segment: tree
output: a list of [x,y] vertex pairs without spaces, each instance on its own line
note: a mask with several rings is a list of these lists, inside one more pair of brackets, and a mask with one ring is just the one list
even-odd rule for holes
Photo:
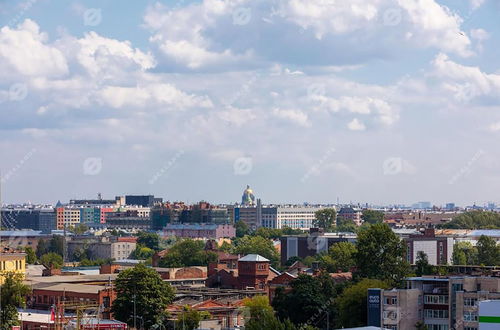
[[53,252],[49,252],[49,253],[43,255],[40,259],[40,263],[48,269],[52,268],[56,269],[60,269],[63,265],[63,260],[62,256]]
[[481,235],[477,243],[478,259],[478,263],[483,265],[490,266],[495,266],[500,264],[500,249],[493,238],[483,235]]
[[336,304],[339,315],[339,322],[338,327],[348,327],[346,328],[365,326],[367,322],[367,290],[370,288],[377,288],[386,289],[391,288],[389,284],[383,281],[372,279],[364,279],[359,282],[345,289],[342,294],[337,297]]
[[57,235],[53,235],[51,239],[49,241],[49,252],[57,253],[58,254],[62,256],[64,253],[64,249],[65,239],[63,236]]
[[333,318],[332,308],[334,299],[337,294],[333,281],[327,273],[317,277],[301,274],[290,283],[291,291],[286,293],[282,290],[277,290],[272,305],[276,311],[278,316],[282,320],[289,319],[296,325],[306,324],[312,322],[324,325],[326,324],[326,314]]
[[415,261],[416,269],[416,275],[418,276],[427,275],[431,275],[433,272],[433,267],[429,264],[428,257],[426,253],[422,251],[418,251],[417,254],[416,263]]
[[149,248],[155,251],[159,251],[160,249],[160,238],[158,234],[157,233],[147,232],[139,232],[138,234],[137,243]]
[[455,217],[449,222],[441,226],[444,228],[455,229],[500,229],[500,214],[496,212],[475,210],[460,214]]
[[147,247],[137,243],[136,248],[132,254],[133,259],[146,260],[150,258],[154,255],[155,251]]
[[197,310],[193,309],[188,305],[185,305],[181,313],[178,317],[176,321],[176,329],[183,330],[190,330],[197,329],[199,325],[202,320],[210,318],[210,314],[207,312],[198,312]]
[[204,251],[204,244],[202,241],[189,239],[185,239],[175,243],[175,244],[171,246],[166,255],[160,262],[160,267],[178,267],[201,266],[207,266],[209,262],[213,262],[217,261],[217,256],[213,251]]
[[256,296],[252,298],[248,298],[244,300],[244,312],[247,316],[245,323],[245,329],[250,330],[296,330],[297,328],[288,320],[282,323],[280,321],[275,315],[273,308],[269,304],[268,296]]
[[336,218],[336,210],[333,208],[324,208],[315,212],[315,218],[313,222],[314,227],[322,228],[326,231],[328,231],[332,230],[335,224]]
[[366,209],[362,211],[362,220],[365,222],[373,224],[378,223],[382,223],[384,219],[384,213],[381,211]]
[[36,254],[32,247],[28,246],[29,247],[25,247],[26,259],[26,263],[31,264],[35,264],[37,260]]
[[477,263],[478,253],[477,248],[473,246],[470,242],[458,242],[454,244],[454,247],[452,256],[452,260],[454,265],[476,265]]
[[352,219],[345,219],[347,218],[338,217],[337,220],[337,225],[335,229],[338,232],[350,232],[355,233],[358,231],[358,227]]
[[23,283],[23,275],[13,272],[3,272],[4,282],[1,286],[0,298],[1,300],[0,321],[0,329],[5,330],[10,329],[14,326],[19,325],[17,307],[24,307],[26,294],[27,296],[31,289]]
[[353,243],[347,242],[340,242],[331,246],[327,254],[319,258],[321,266],[327,269],[328,272],[333,272],[342,271],[346,272],[351,270],[356,264],[355,256],[357,251],[356,247]]
[[236,237],[242,237],[246,235],[250,234],[250,229],[248,225],[243,221],[240,220],[235,223],[236,235]]
[[280,257],[271,240],[264,238],[260,236],[244,236],[235,243],[236,244],[233,249],[233,253],[236,254],[246,255],[249,254],[258,254],[270,260],[271,264],[275,267],[279,265],[279,259]]
[[357,271],[356,275],[360,278],[368,278],[385,280],[394,285],[401,285],[405,277],[409,274],[410,268],[408,263],[405,258],[405,245],[395,233],[390,228],[387,224],[374,224],[365,230],[361,230],[358,234],[356,259]]
[[87,225],[83,224],[78,224],[74,226],[69,228],[70,231],[77,235],[79,235],[84,234],[87,230],[88,232],[89,228]]
[[426,324],[422,321],[417,321],[419,322],[416,322],[415,326],[416,330],[428,330],[428,328]]
[[120,272],[115,282],[115,286],[117,297],[112,306],[112,310],[115,318],[127,323],[131,326],[134,324],[134,307],[135,305],[136,315],[142,317],[146,329],[154,326],[152,325],[162,324],[167,317],[166,307],[173,301],[174,295],[174,291],[168,283],[164,282],[157,272],[153,269],[149,268],[141,263],[133,268]]

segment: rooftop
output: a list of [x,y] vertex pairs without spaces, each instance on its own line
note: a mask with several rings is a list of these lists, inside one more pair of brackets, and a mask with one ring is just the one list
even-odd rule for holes
[[249,254],[239,259],[238,261],[249,262],[267,262],[271,261],[257,254]]

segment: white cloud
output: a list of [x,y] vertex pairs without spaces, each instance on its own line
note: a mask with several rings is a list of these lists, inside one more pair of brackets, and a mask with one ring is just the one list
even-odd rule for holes
[[21,76],[61,77],[68,73],[68,65],[65,57],[61,51],[53,46],[47,45],[48,37],[46,33],[41,33],[38,24],[31,20],[27,19],[14,30],[6,26],[0,29],[0,70],[4,79],[8,77],[17,79]]
[[441,53],[433,60],[434,74],[442,79],[442,83],[444,88],[460,96],[469,100],[479,95],[488,95],[498,97],[500,96],[500,74],[489,74],[481,71],[480,67],[467,66],[459,64],[453,61],[446,55]]
[[348,123],[348,125],[347,125],[350,130],[357,131],[364,131],[366,128],[366,126],[356,118],[353,119],[353,120]]
[[495,132],[500,131],[500,122],[496,122],[491,124],[490,125],[488,128],[490,131]]
[[299,110],[287,109],[280,109],[276,108],[272,110],[272,115],[278,118],[286,120],[294,123],[300,126],[306,127],[310,127],[311,123],[309,122],[307,114]]
[[478,9],[480,7],[484,4],[485,0],[469,0],[471,8],[474,10]]
[[[211,108],[213,105],[209,98],[186,94],[169,84],[153,84],[144,86],[130,87],[110,86],[103,88],[100,94],[102,100],[105,104],[114,108],[121,108],[130,106],[142,108],[149,106],[168,106],[172,109],[180,109],[188,107],[194,107]],[[166,107],[161,109],[169,110]]]

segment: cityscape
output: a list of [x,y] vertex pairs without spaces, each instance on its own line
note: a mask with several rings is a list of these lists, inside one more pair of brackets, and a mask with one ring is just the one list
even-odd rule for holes
[[500,130],[500,1],[494,0],[100,0],[0,0],[0,308],[0,330],[336,330],[500,330],[500,152],[498,145]]

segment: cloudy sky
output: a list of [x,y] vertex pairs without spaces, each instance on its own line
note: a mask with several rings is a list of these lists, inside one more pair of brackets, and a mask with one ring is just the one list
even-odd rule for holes
[[438,205],[447,202],[462,204],[500,202],[500,0],[277,0],[61,1],[50,0],[0,1],[0,162],[3,202],[52,202],[85,196],[153,193],[168,200],[236,202],[247,183],[264,202],[327,202],[410,203],[429,200]]

